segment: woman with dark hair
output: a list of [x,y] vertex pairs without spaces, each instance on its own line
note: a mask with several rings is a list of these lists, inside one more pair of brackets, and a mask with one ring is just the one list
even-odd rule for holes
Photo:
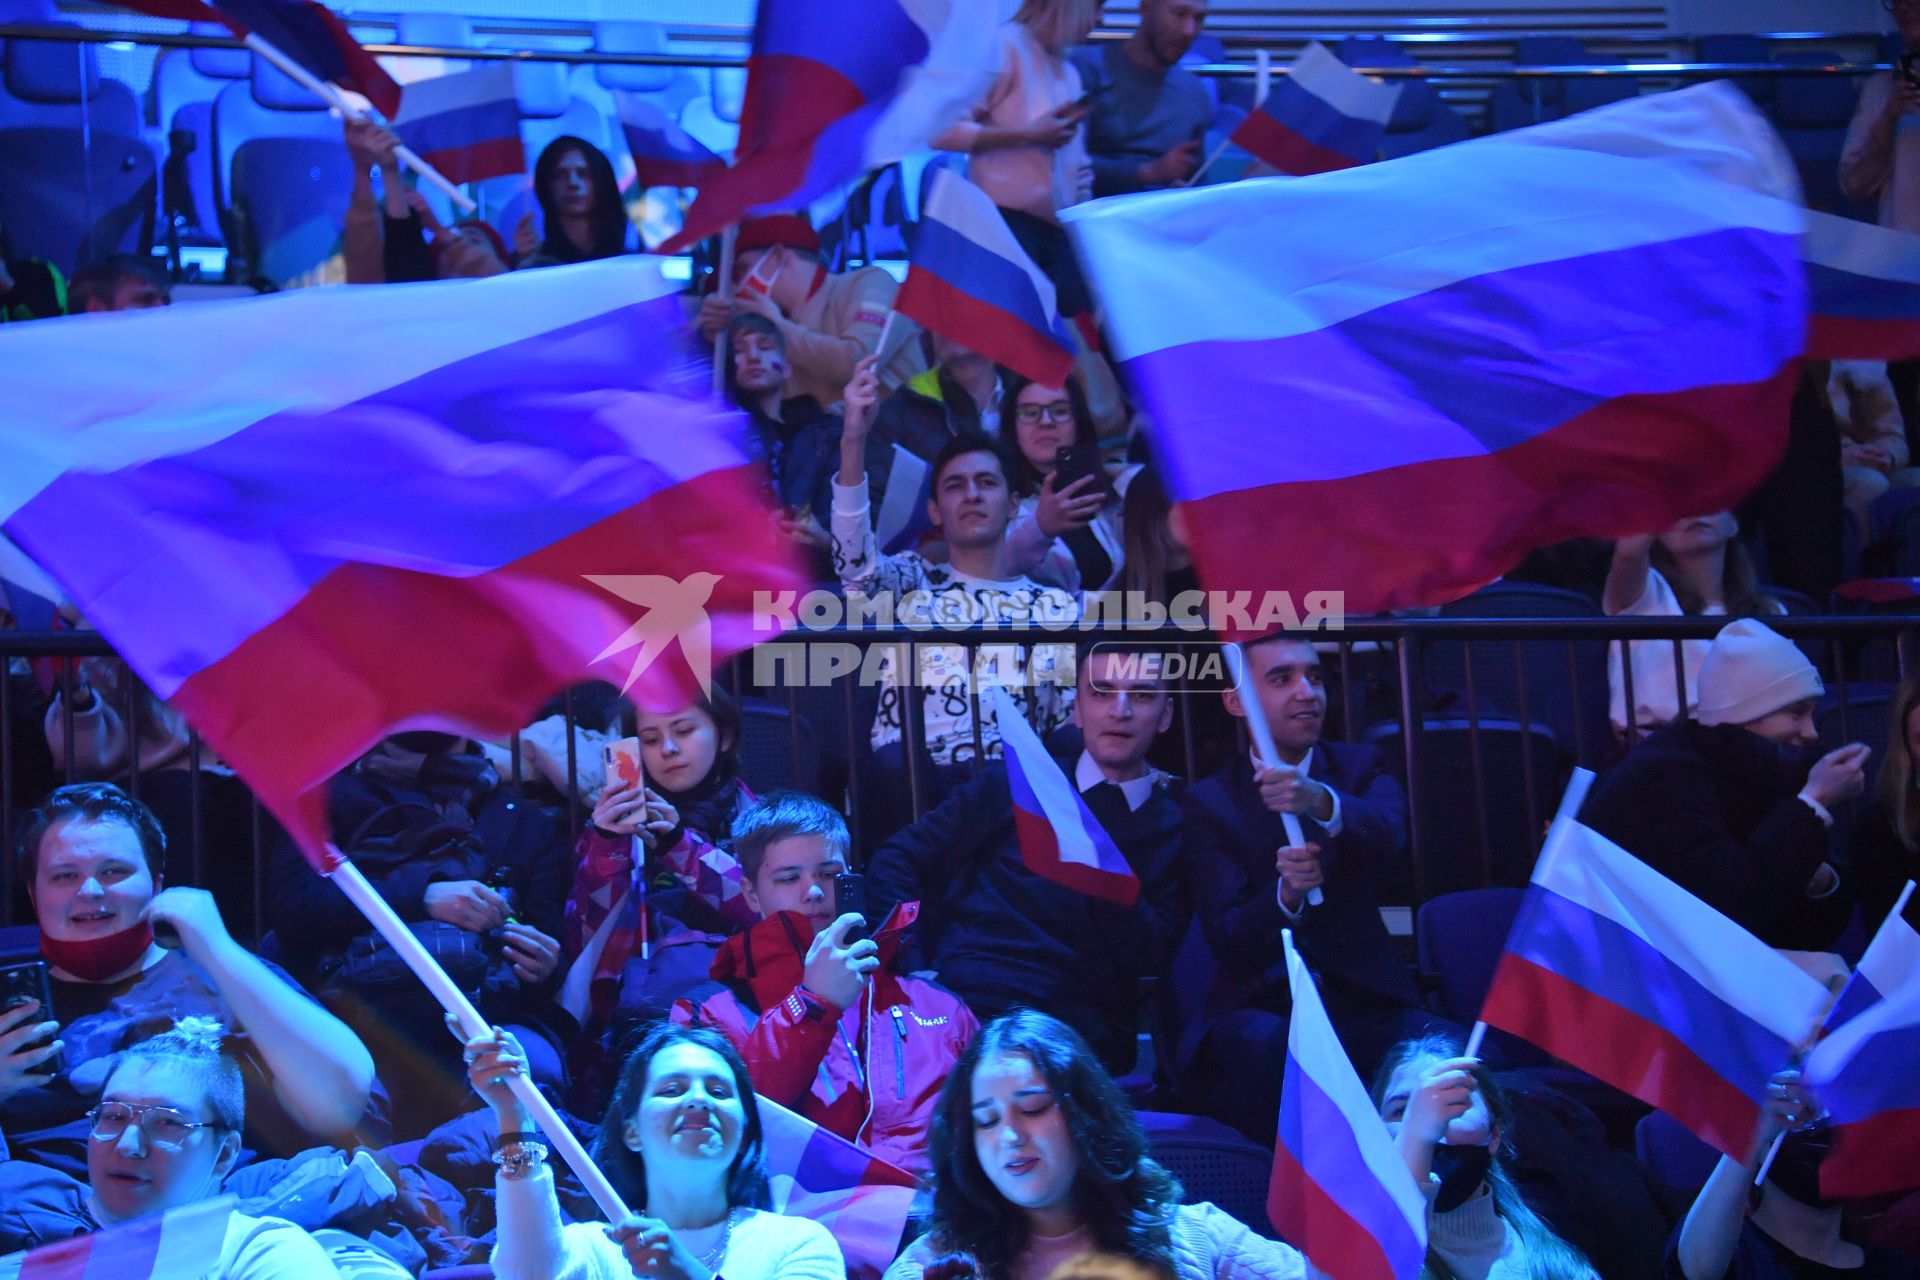
[[1051,387],[1011,372],[1004,377],[1002,442],[1009,484],[1021,505],[1007,535],[1009,568],[1048,585],[1092,591],[1106,587],[1121,560],[1121,505],[1124,494],[1139,466],[1131,466],[1103,488],[1099,476],[1082,476],[1056,488],[1059,450],[1071,446],[1098,451],[1099,434],[1078,377],[1070,376],[1062,387]]
[[1870,937],[1887,916],[1907,880],[1920,880],[1920,673],[1910,674],[1900,683],[1890,701],[1891,720],[1887,734],[1886,757],[1880,771],[1873,803],[1854,824],[1849,837],[1849,863],[1853,893],[1860,907],[1865,931]]
[[1388,1053],[1376,1074],[1371,1094],[1415,1179],[1428,1199],[1428,1253],[1422,1280],[1597,1280],[1595,1270],[1578,1251],[1560,1239],[1524,1201],[1504,1157],[1502,1142],[1514,1123],[1508,1101],[1489,1071],[1477,1060],[1463,1057],[1458,1038],[1438,1032],[1405,1040]]
[[544,238],[538,238],[532,213],[524,215],[514,231],[520,268],[570,264],[625,254],[630,223],[611,163],[600,150],[580,137],[564,135],[549,143],[537,160],[533,178],[534,192],[540,206]]
[[760,1114],[746,1066],[724,1036],[709,1029],[661,1025],[627,1059],[590,1153],[633,1212],[618,1225],[584,1222],[563,1226],[543,1141],[507,1081],[525,1071],[525,1058],[513,1037],[497,1029],[466,1044],[470,1081],[498,1122],[497,1235],[491,1263],[499,1280],[618,1280],[629,1275],[704,1280],[844,1280],[845,1262],[831,1235],[816,1222],[770,1213]]
[[1019,1009],[992,1022],[975,1038],[947,1081],[931,1132],[932,1228],[887,1271],[887,1280],[923,1280],[933,1260],[954,1252],[970,1254],[983,1280],[1042,1280],[1069,1259],[1097,1252],[1127,1257],[1176,1280],[1284,1280],[1305,1275],[1302,1255],[1287,1245],[1263,1239],[1212,1205],[1183,1206],[1179,1183],[1149,1155],[1148,1141],[1126,1099],[1081,1036],[1052,1016]]

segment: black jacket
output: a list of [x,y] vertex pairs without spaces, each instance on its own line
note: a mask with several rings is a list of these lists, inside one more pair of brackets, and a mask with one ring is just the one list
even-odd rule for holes
[[1890,912],[1908,879],[1920,879],[1920,853],[1908,848],[1899,837],[1884,806],[1876,801],[1855,821],[1849,834],[1847,863],[1841,873],[1860,908],[1865,935],[1871,937]]
[[1808,804],[1796,797],[1806,780],[1812,759],[1736,725],[1705,726],[1690,720],[1658,729],[1593,784],[1579,819],[1773,947],[1828,951],[1847,925],[1855,902],[1844,879],[1838,891],[1819,901],[1808,899],[1806,887],[1831,852],[1828,830]]
[[1192,903],[1218,969],[1215,985],[1202,1004],[1201,1020],[1183,1029],[1183,1056],[1190,1055],[1212,1023],[1228,1013],[1250,1007],[1283,1014],[1291,1008],[1281,930],[1291,927],[1297,948],[1318,979],[1330,1016],[1337,1024],[1349,1017],[1420,1006],[1408,967],[1398,958],[1378,908],[1377,877],[1390,861],[1404,855],[1407,803],[1402,784],[1385,772],[1379,750],[1369,746],[1322,742],[1315,751],[1309,774],[1339,795],[1342,833],[1330,839],[1317,821],[1302,817],[1303,836],[1321,847],[1324,902],[1305,906],[1298,920],[1289,920],[1278,906],[1276,852],[1288,843],[1282,818],[1261,803],[1250,761],[1243,756],[1196,785],[1185,799],[1186,826],[1183,859]]
[[[1162,974],[1186,923],[1184,891],[1178,871],[1180,810],[1173,784],[1159,784],[1138,810],[1129,811],[1117,788],[1097,788],[1084,798],[1141,881],[1141,897],[1131,909],[1093,898],[1036,875],[1023,864],[1014,824],[1012,797],[1004,764],[992,763],[873,854],[867,873],[879,914],[901,901],[917,899],[923,904],[917,927],[920,952],[943,984],[966,1001],[983,1023],[1007,1009],[1024,1005],[1058,1017],[1084,1035],[1111,1070],[1124,1071],[1134,1064],[1139,980]],[[1074,760],[1062,762],[1071,779]]]

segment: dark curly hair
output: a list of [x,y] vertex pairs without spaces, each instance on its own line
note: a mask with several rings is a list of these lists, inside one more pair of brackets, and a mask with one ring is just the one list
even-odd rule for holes
[[727,1173],[728,1206],[767,1209],[771,1203],[765,1166],[762,1122],[748,1069],[730,1041],[712,1028],[681,1026],[665,1022],[650,1031],[626,1060],[589,1154],[630,1206],[645,1209],[647,1188],[644,1157],[625,1143],[626,1124],[637,1112],[646,1089],[653,1059],[661,1052],[678,1044],[690,1044],[713,1051],[727,1063],[744,1111],[745,1123],[740,1148]]
[[971,1253],[984,1280],[1006,1280],[1031,1237],[1025,1212],[1002,1197],[980,1165],[973,1142],[972,1079],[981,1062],[994,1055],[1019,1054],[1028,1058],[1043,1077],[1062,1112],[1081,1164],[1073,1191],[1082,1218],[1093,1233],[1099,1250],[1132,1258],[1172,1277],[1171,1222],[1184,1193],[1175,1178],[1149,1155],[1149,1143],[1129,1103],[1082,1037],[1058,1019],[1022,1008],[994,1020],[975,1037],[946,1081],[930,1131],[932,1199],[931,1244],[938,1250]]
[[67,820],[119,823],[137,836],[146,865],[157,886],[165,874],[166,835],[151,809],[110,782],[75,783],[55,789],[29,817],[19,842],[18,874],[29,887],[35,882],[40,847],[52,827]]

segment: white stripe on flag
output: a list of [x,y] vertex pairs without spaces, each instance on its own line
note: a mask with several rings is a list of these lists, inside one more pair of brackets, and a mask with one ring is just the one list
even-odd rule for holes
[[512,102],[518,111],[518,89],[515,68],[512,63],[497,62],[471,70],[410,82],[405,88],[400,112],[393,122],[397,128],[429,117],[469,107],[500,101]]
[[1870,1039],[1881,1033],[1920,1025],[1920,975],[1916,975],[1849,1020],[1826,1037],[1807,1055],[1803,1071],[1809,1084],[1819,1086],[1833,1082]]
[[[225,1196],[169,1212],[165,1217],[151,1275],[155,1279],[190,1276],[209,1270],[222,1251],[230,1220],[237,1201],[234,1196]],[[134,1280],[121,1275],[112,1280]]]
[[940,168],[931,179],[922,217],[943,223],[982,248],[1020,268],[1029,279],[1050,322],[1058,318],[1057,290],[1050,278],[1041,271],[1015,237],[990,196],[962,174],[950,168]]
[[1832,1000],[1824,986],[1747,931],[1593,829],[1571,820],[1555,821],[1536,864],[1532,883],[1578,904],[1637,935],[1716,996],[1793,1045],[1805,1041]]
[[1857,971],[1885,997],[1903,986],[1920,983],[1920,933],[1899,914],[1888,916],[1876,933],[1859,963]]
[[1303,48],[1289,70],[1289,77],[1297,84],[1348,117],[1385,123],[1389,121],[1401,90],[1398,84],[1382,84],[1356,72],[1318,41],[1311,41]]
[[875,517],[875,544],[884,550],[907,528],[919,503],[922,485],[929,471],[928,463],[896,442],[892,447],[893,459],[889,473],[887,487]]
[[1804,259],[1811,263],[1862,275],[1920,285],[1920,235],[1862,222],[1858,220],[1807,210],[1808,225],[1803,244]]
[[24,449],[0,468],[0,522],[8,518],[45,485],[67,470],[103,472],[211,445],[274,413],[295,409],[318,413],[373,395],[449,364],[613,311],[679,292],[653,257],[630,255],[580,265],[510,273],[483,280],[301,289],[261,298],[134,312],[67,317],[14,327],[6,336],[8,363],[35,375],[8,379],[9,417],[34,426]]
[[1270,179],[1093,201],[1061,211],[1101,288],[1117,352],[1123,360],[1197,342],[1270,340],[1327,328],[1386,305],[1480,276],[1735,228],[1799,235],[1805,224],[1791,167],[1770,127],[1732,85],[1707,86],[1625,102],[1563,121],[1302,180]]
[[1077,791],[1004,689],[998,685],[989,688],[983,701],[992,704],[1004,751],[1015,754],[1023,774],[1041,806],[1042,814],[1054,831],[1062,861],[1091,868],[1101,867],[1092,835],[1085,826]]

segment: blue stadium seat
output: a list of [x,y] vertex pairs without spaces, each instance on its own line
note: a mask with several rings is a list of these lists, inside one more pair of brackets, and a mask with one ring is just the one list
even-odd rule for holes
[[688,102],[679,122],[690,135],[717,153],[729,156],[738,143],[739,124],[744,95],[744,70],[739,68],[717,67],[709,70],[709,92]]
[[[572,73],[573,96],[592,103],[611,120],[615,113],[611,90],[623,90],[642,95],[674,117],[701,91],[695,70],[665,66],[601,64],[576,67]],[[593,46],[596,50],[615,53],[663,54],[670,50],[666,29],[659,23],[621,20],[597,21],[593,26]]]
[[[1426,81],[1410,79],[1397,81],[1402,87],[1382,145],[1383,157],[1390,159],[1465,140],[1471,134],[1467,122]],[[1351,66],[1416,66],[1418,61],[1390,42],[1375,36],[1344,40],[1336,52]]]
[[55,0],[0,0],[0,23],[50,23],[60,20]]
[[1204,1117],[1147,1111],[1139,1113],[1139,1119],[1151,1145],[1153,1157],[1179,1180],[1189,1203],[1209,1202],[1268,1239],[1278,1239],[1265,1208],[1273,1161],[1273,1149],[1252,1143],[1232,1128]]
[[1688,1202],[1704,1187],[1719,1159],[1719,1153],[1664,1112],[1652,1112],[1641,1119],[1635,1127],[1635,1154],[1660,1185],[1674,1195],[1676,1200]]
[[[1490,128],[1495,132],[1551,121],[1639,94],[1638,80],[1624,77],[1554,77],[1504,81],[1490,96],[1488,106]],[[1594,57],[1577,38],[1563,36],[1533,36],[1516,40],[1515,64],[1526,66],[1549,66],[1605,65],[1605,60]]]
[[[1583,760],[1596,763],[1608,757],[1613,745],[1607,710],[1606,644],[1601,641],[1538,640],[1435,643],[1424,654],[1429,696],[1453,695],[1461,708],[1473,703],[1486,710],[1547,724],[1565,748]],[[1597,604],[1577,592],[1520,581],[1499,581],[1439,609],[1442,617],[1581,618],[1602,616]],[[1472,698],[1468,699],[1466,660],[1470,652],[1473,666]],[[1526,707],[1520,705],[1524,685]]]
[[228,244],[248,265],[250,272],[281,285],[321,265],[336,251],[351,191],[352,173],[340,123],[314,95],[263,60],[255,60],[249,79],[222,90],[214,104],[215,178],[219,181]]
[[15,254],[44,257],[68,273],[89,259],[115,252],[145,252],[152,239],[156,178],[153,152],[143,137],[139,104],[127,85],[100,77],[93,45],[52,41],[11,40],[0,54],[0,174],[0,216]]
[[[1839,189],[1838,166],[1859,90],[1847,78],[1831,75],[1809,74],[1779,76],[1771,117],[1797,165],[1808,206],[1822,212],[1873,221],[1874,211],[1847,198]],[[1817,49],[1789,51],[1776,59],[1786,65],[1817,66],[1847,59],[1839,53]]]
[[[226,86],[249,79],[253,54],[243,50],[218,48],[164,49],[155,60],[152,87],[153,116],[162,135],[165,179],[178,185],[172,195],[187,224],[207,238],[217,239],[221,233],[212,122],[214,100]],[[189,30],[196,35],[228,35],[226,28],[212,23],[194,23]],[[171,134],[184,135],[177,146],[171,141]],[[178,174],[165,168],[176,164]]]
[[[402,12],[395,16],[395,44],[457,48],[477,47],[481,42],[474,35],[471,19],[462,14],[425,12]],[[465,69],[466,63],[448,66],[447,71]]]
[[[1696,56],[1700,62],[1761,64],[1774,61],[1771,46],[1763,38],[1748,34],[1701,35],[1696,42]],[[1775,99],[1776,81],[1774,77],[1757,75],[1737,76],[1729,77],[1761,110],[1771,110]]]

